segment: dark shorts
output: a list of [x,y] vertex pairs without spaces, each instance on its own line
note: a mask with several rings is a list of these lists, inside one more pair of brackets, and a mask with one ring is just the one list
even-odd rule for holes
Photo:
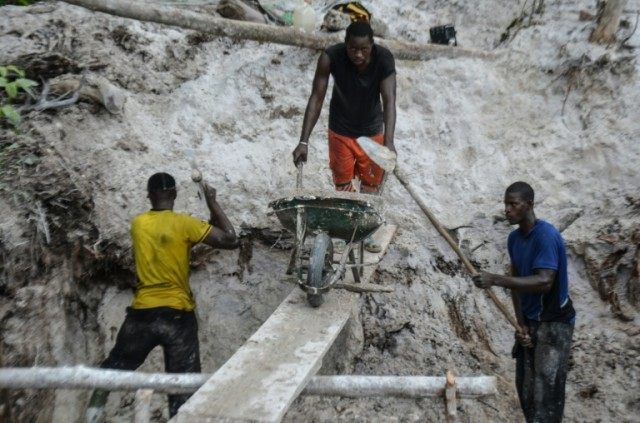
[[574,325],[570,323],[554,322],[541,322],[529,321],[528,324],[534,347],[530,348],[523,347],[516,342],[513,355],[516,359],[516,384],[521,406],[527,423],[538,422],[551,423],[562,422],[565,398],[565,387]]
[[[163,348],[165,365],[165,372],[170,373],[197,373],[201,371],[200,363],[197,320],[193,311],[187,312],[163,307],[150,309],[137,309],[127,308],[127,315],[118,333],[115,345],[101,367],[106,368],[124,370],[135,370],[142,364],[152,349],[159,345]],[[169,410],[171,416],[175,415],[182,404],[188,399],[191,395],[169,395]]]

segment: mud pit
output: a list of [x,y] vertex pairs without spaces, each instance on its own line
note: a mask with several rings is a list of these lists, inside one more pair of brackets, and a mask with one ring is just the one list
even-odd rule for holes
[[[128,220],[148,207],[143,188],[148,175],[160,169],[174,174],[180,186],[176,208],[206,217],[206,211],[189,179],[188,150],[195,151],[206,178],[219,189],[219,198],[236,227],[279,228],[266,214],[268,201],[285,196],[296,183],[290,153],[298,135],[318,53],[297,48],[219,39],[183,30],[96,14],[64,4],[42,3],[29,8],[0,8],[0,64],[36,53],[33,69],[55,69],[46,76],[77,75],[84,66],[90,76],[103,77],[126,97],[119,115],[86,101],[58,111],[28,114],[21,134],[5,131],[0,134],[2,266],[0,313],[2,366],[98,364],[112,346],[134,285],[128,233]],[[437,216],[480,267],[496,272],[505,270],[508,227],[501,214],[504,187],[518,178],[531,182],[537,193],[537,215],[561,227],[571,255],[570,289],[578,314],[567,391],[566,421],[634,421],[640,413],[640,328],[638,324],[638,264],[640,95],[637,50],[607,48],[586,43],[592,23],[578,21],[579,10],[595,8],[591,1],[552,3],[498,46],[501,35],[521,10],[508,2],[418,2],[414,8],[396,0],[370,7],[376,16],[386,16],[392,36],[426,42],[428,26],[454,21],[462,46],[501,51],[496,61],[469,59],[398,62],[398,116],[396,141],[400,162]],[[394,294],[363,294],[359,313],[325,362],[323,374],[442,375],[451,366],[460,375],[497,375],[501,396],[489,399],[460,401],[462,421],[513,421],[519,410],[513,383],[512,332],[483,294],[471,286],[456,258],[398,182],[390,178],[385,194],[386,218],[400,229],[374,280],[397,288]],[[278,281],[287,266],[287,252],[271,248],[256,239],[246,239],[244,253],[196,251],[191,281],[198,304],[203,371],[213,372],[255,331],[293,287]],[[296,400],[285,421],[441,421],[444,404],[438,400],[303,398]],[[3,391],[1,417],[8,421],[75,421],[88,393],[71,391]],[[330,187],[325,135],[328,110],[324,110],[312,138],[305,185],[318,191]],[[131,416],[133,395],[114,393],[109,402],[109,421],[126,421]],[[140,370],[162,371],[162,354],[156,350]],[[154,420],[166,420],[164,396],[154,395]],[[638,33],[627,44],[640,45]],[[637,10],[638,2],[628,2],[628,10]]]

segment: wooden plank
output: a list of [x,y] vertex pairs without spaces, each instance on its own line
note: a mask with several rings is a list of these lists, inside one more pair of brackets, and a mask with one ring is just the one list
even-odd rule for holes
[[[232,421],[243,422],[279,422],[293,401],[320,367],[324,356],[344,326],[359,295],[343,290],[332,290],[327,293],[324,304],[315,310],[307,304],[306,294],[299,289],[294,289],[269,318],[250,338],[181,408],[171,422],[187,423]],[[395,225],[385,225],[376,232],[375,237],[382,247],[382,252],[378,254],[365,253],[365,261],[375,261],[384,254],[396,230]],[[367,283],[375,269],[375,265],[365,268],[362,281]],[[345,282],[352,282],[351,272],[347,272]]]

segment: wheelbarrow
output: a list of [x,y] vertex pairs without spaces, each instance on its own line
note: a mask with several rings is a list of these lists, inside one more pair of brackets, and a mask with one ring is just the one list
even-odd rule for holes
[[[372,204],[357,194],[339,195],[334,196],[320,196],[298,195],[273,201],[269,205],[283,226],[296,234],[287,272],[288,275],[295,274],[298,285],[306,292],[309,304],[313,307],[319,307],[323,301],[323,294],[330,290],[336,283],[344,277],[347,267],[352,269],[354,282],[359,283],[363,267],[374,263],[363,263],[363,240],[377,230],[383,223],[382,217]],[[334,250],[332,238],[342,239],[347,242],[339,260],[334,260]],[[310,250],[305,250],[305,241],[310,236],[314,236]],[[354,251],[359,246],[359,259],[357,263]]]

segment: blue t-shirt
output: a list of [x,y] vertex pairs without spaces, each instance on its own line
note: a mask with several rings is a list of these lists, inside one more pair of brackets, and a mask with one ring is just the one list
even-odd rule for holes
[[516,276],[524,277],[533,275],[535,269],[551,269],[556,271],[555,279],[551,289],[548,293],[532,294],[520,293],[522,312],[527,319],[539,321],[549,321],[574,322],[575,314],[568,290],[567,259],[564,243],[560,233],[554,226],[543,220],[536,220],[533,228],[526,236],[519,228],[510,233],[508,240],[508,249],[512,266]]

